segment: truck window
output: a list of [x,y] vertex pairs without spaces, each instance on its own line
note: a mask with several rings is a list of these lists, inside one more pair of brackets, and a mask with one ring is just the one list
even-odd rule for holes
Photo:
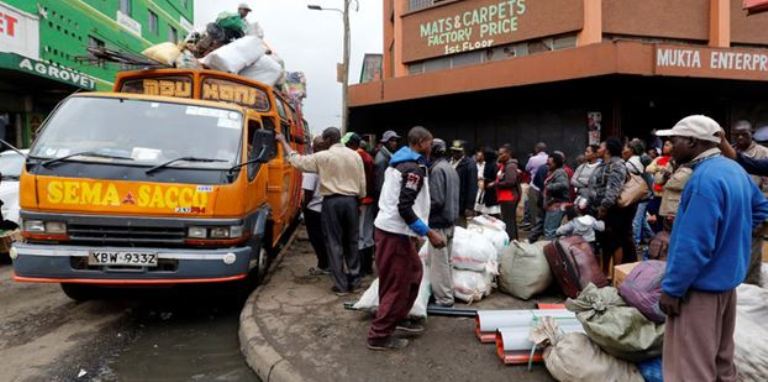
[[111,159],[83,156],[72,158],[82,162],[120,164],[151,167],[174,159],[187,157],[204,158],[211,161],[179,161],[168,167],[207,169],[227,169],[239,162],[242,137],[242,112],[212,107],[116,98],[74,97],[65,101],[48,120],[30,153],[34,157],[50,159],[85,152],[94,152],[116,158]]

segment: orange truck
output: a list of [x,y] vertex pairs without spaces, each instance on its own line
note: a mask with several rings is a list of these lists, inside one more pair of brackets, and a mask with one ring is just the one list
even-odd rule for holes
[[78,300],[88,299],[104,287],[172,285],[198,283],[244,282],[262,277],[270,260],[300,211],[301,174],[289,165],[281,147],[274,142],[275,133],[283,133],[297,152],[308,150],[308,129],[299,112],[278,92],[258,82],[221,72],[204,70],[163,69],[120,73],[112,93],[79,93],[62,101],[44,124],[30,152],[19,184],[23,241],[12,248],[14,279],[20,282],[60,283],[66,295]]

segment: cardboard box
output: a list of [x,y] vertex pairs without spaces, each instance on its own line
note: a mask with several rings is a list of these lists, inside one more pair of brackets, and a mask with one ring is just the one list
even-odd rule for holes
[[617,288],[623,283],[625,279],[628,275],[640,262],[634,262],[636,263],[631,263],[619,265],[614,267],[613,278],[613,286]]
[[22,240],[21,231],[18,229],[15,230],[2,232],[0,235],[0,253],[8,253],[11,247],[14,242]]
[[768,262],[768,240],[765,239],[765,237],[763,238],[762,255],[762,262]]

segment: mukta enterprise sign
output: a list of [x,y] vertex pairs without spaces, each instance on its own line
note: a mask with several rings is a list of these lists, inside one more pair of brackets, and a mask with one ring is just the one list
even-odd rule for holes
[[752,80],[768,80],[768,50],[752,49],[706,48],[702,47],[657,45],[655,53],[655,74],[662,75],[693,77],[729,78]]

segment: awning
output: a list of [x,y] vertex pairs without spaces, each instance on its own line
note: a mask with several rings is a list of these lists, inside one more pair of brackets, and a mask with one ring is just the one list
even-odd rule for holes
[[[90,76],[70,68],[28,58],[12,53],[0,53],[0,81],[5,82],[20,84],[27,88],[29,83],[36,84],[48,84],[52,81],[65,85],[64,89],[72,89],[95,90],[96,86],[96,80]],[[34,81],[35,77],[44,81]]]

